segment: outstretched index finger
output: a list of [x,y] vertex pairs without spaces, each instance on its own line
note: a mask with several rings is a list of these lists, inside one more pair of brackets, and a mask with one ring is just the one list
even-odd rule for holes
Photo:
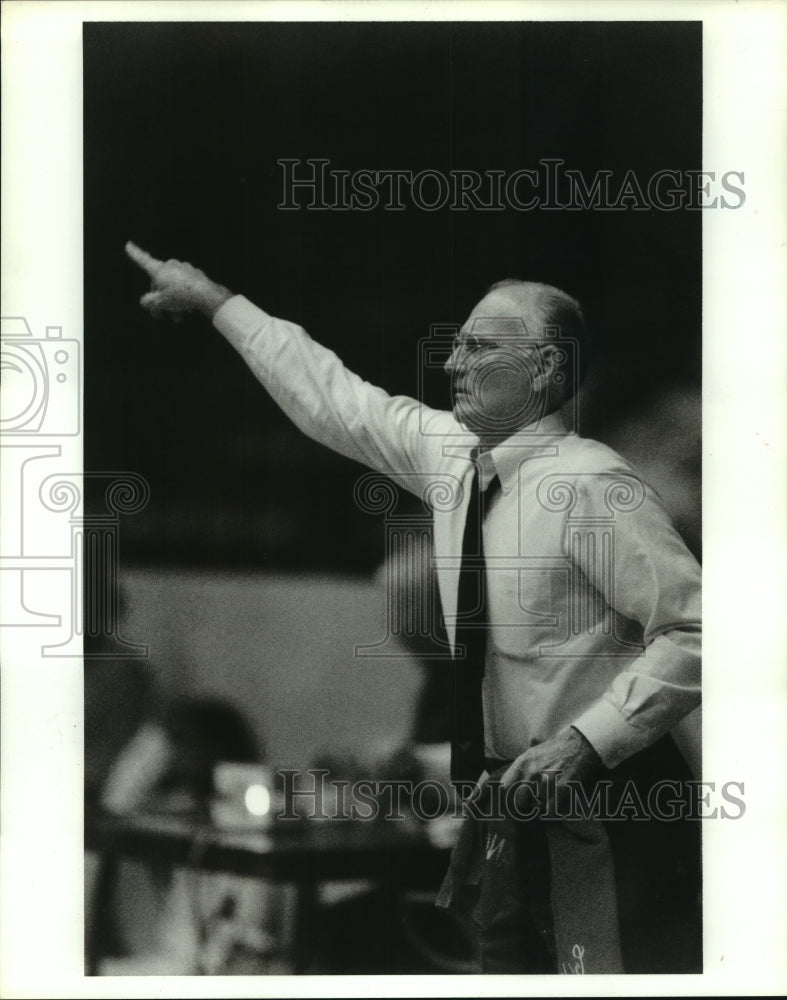
[[151,277],[155,277],[162,266],[163,262],[155,258],[132,242],[128,241],[125,246],[127,256]]

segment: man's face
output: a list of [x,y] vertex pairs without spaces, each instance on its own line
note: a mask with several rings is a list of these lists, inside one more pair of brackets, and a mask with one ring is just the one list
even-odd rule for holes
[[540,352],[521,315],[521,308],[503,288],[490,293],[478,303],[461,329],[445,368],[451,380],[453,412],[456,419],[483,440],[496,441],[503,440],[522,427],[537,420],[543,414],[544,396]]

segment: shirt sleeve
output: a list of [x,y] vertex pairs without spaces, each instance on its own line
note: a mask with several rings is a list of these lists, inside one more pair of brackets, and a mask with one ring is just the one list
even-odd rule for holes
[[432,409],[409,397],[390,395],[381,388],[370,384],[346,368],[334,352],[318,344],[298,325],[273,317],[238,294],[223,304],[213,318],[214,325],[236,349],[285,414],[308,436],[344,455],[399,480],[405,488],[417,493],[420,483],[419,474],[430,471],[430,463],[439,461],[429,444],[436,440],[434,427],[446,418],[453,420],[450,414]]
[[[566,542],[566,553],[611,608],[642,626],[643,651],[628,662],[600,697],[572,723],[590,741],[607,767],[613,767],[670,731],[701,703],[701,569],[670,522],[669,516],[654,490],[627,474],[628,485],[638,483],[628,510],[609,508],[611,477],[584,477],[576,483],[578,502],[566,523],[574,543]],[[606,525],[611,544],[611,569],[605,570],[596,543],[586,544],[591,535],[599,538],[599,525]]]

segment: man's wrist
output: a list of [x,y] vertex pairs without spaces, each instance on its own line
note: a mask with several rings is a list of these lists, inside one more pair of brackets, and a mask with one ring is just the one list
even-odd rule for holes
[[579,729],[572,725],[569,730],[572,741],[578,753],[582,759],[588,766],[602,768],[603,764],[601,757],[588,739]]
[[211,321],[218,311],[225,302],[232,298],[234,293],[225,287],[209,281],[204,291],[199,300],[198,307],[202,313]]

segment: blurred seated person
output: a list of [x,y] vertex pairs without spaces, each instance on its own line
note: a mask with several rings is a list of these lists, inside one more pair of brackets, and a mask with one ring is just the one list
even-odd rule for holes
[[[84,778],[85,802],[87,809],[96,807],[105,788],[110,770],[121,752],[147,719],[151,717],[157,700],[157,696],[149,663],[143,659],[95,658],[88,654],[84,661]],[[123,607],[123,593],[121,588],[118,596]],[[89,644],[86,638],[86,653]]]
[[[262,880],[222,873],[200,872],[197,859],[191,868],[121,862],[113,890],[114,937],[102,923],[102,939],[93,945],[100,958],[96,970],[100,975],[193,974],[258,974],[268,971],[267,957],[277,950],[274,926],[281,895]],[[143,723],[111,765],[99,799],[102,809],[122,816],[142,812],[209,816],[214,768],[219,762],[260,763],[261,758],[247,722],[235,707],[215,698],[178,698]],[[148,906],[140,905],[147,894]]]
[[260,757],[248,724],[235,707],[218,699],[189,697],[174,700],[143,723],[111,766],[100,797],[100,804],[105,810],[118,814],[136,811],[205,813],[209,810],[214,766],[221,761],[260,762]]

